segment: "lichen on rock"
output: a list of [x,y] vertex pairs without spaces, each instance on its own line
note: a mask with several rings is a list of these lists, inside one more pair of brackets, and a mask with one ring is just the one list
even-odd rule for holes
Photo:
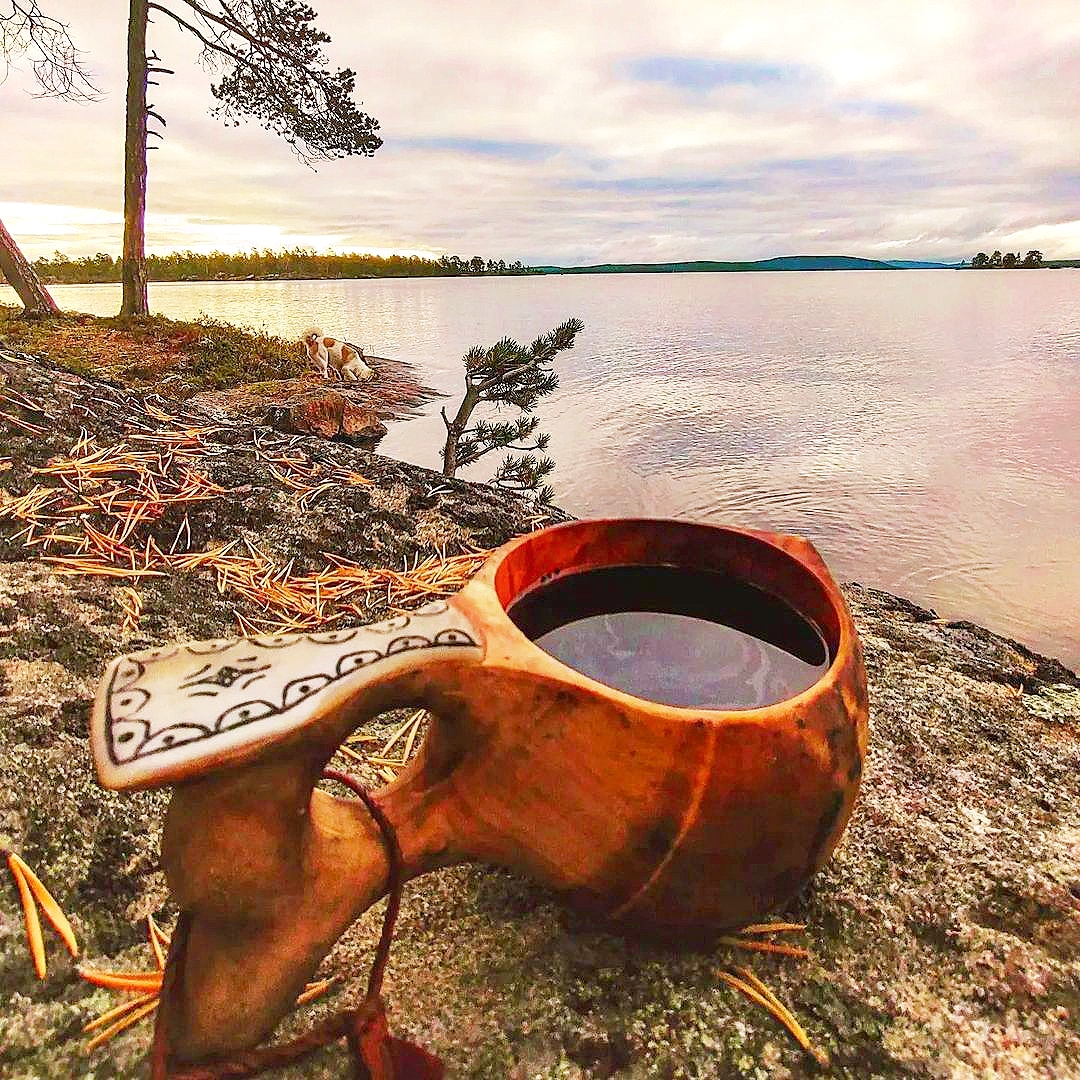
[[[836,855],[784,915],[807,922],[811,961],[745,957],[722,947],[684,952],[613,935],[524,878],[486,867],[456,867],[409,883],[385,985],[394,1029],[442,1056],[454,1077],[798,1077],[822,1074],[769,1018],[717,981],[718,966],[747,962],[792,1008],[833,1061],[828,1075],[843,1077],[1080,1077],[1080,679],[1062,666],[968,623],[944,623],[931,612],[874,589],[849,584],[846,593],[864,644],[871,697],[871,750],[856,811]],[[86,739],[89,700],[99,673],[113,655],[173,639],[234,633],[237,613],[258,614],[203,572],[142,579],[138,627],[123,629],[115,579],[61,574],[15,538],[19,523],[0,521],[0,845],[21,852],[70,914],[85,955],[99,967],[146,968],[144,916],[175,917],[156,858],[166,792],[115,794],[96,785]],[[439,551],[489,548],[547,521],[524,499],[316,438],[296,439],[291,449],[310,463],[361,475],[372,483],[336,486],[303,505],[250,447],[269,430],[188,404],[183,422],[215,429],[206,474],[229,495],[187,509],[192,549],[243,539],[298,571],[318,567],[329,550],[370,566],[399,566]],[[80,1027],[114,999],[77,978],[68,955],[50,941],[48,980],[38,983],[29,964],[16,891],[0,886],[0,1076],[141,1076],[151,1031],[145,1022],[88,1058]],[[69,451],[83,428],[103,445],[138,434],[139,395],[37,358],[0,353],[0,380],[13,399],[38,409],[3,407],[40,434],[0,418],[1,487],[15,498],[43,479],[32,470]],[[380,904],[345,933],[322,967],[341,976],[334,994],[286,1021],[290,1034],[361,994],[382,916]],[[330,1048],[280,1076],[330,1079],[348,1073],[344,1051]],[[166,549],[182,522],[172,510],[151,527]],[[363,617],[377,618],[386,610],[374,596]]]

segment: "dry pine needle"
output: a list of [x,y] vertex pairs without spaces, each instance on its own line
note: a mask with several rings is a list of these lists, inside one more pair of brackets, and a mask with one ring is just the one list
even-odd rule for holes
[[16,852],[6,851],[8,866],[19,892],[31,955],[38,978],[43,980],[47,974],[45,948],[38,911],[39,905],[46,919],[59,935],[72,956],[78,956],[78,946],[74,932],[68,919],[54,898],[29,865]]

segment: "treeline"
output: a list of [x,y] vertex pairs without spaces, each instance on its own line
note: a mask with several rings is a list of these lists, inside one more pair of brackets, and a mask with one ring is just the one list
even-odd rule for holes
[[[279,252],[269,250],[235,253],[215,252],[204,254],[188,251],[148,256],[146,262],[148,280],[167,281],[310,279],[332,279],[501,275],[529,274],[535,271],[518,261],[508,264],[503,260],[484,259],[480,256],[464,259],[456,255],[445,255],[436,260],[413,256],[378,256],[367,254],[317,254],[314,250],[296,248]],[[121,260],[105,253],[72,259],[57,251],[52,257],[40,257],[32,265],[46,284],[73,284],[119,282],[121,278]]]
[[1003,254],[1000,250],[996,250],[990,255],[980,251],[971,261],[971,268],[1038,268],[1044,265],[1043,254],[1036,250],[1030,250],[1023,256],[1018,252],[1014,253],[1010,252]]

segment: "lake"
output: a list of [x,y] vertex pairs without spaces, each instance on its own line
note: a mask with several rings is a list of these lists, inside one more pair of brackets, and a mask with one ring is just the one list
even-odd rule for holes
[[[539,407],[554,459],[557,501],[573,514],[667,516],[799,533],[813,540],[837,576],[903,594],[949,618],[970,619],[1080,668],[1080,271],[908,271],[886,272],[629,275],[374,280],[341,282],[236,282],[151,285],[152,309],[183,319],[203,313],[293,337],[312,321],[381,355],[410,361],[435,388],[460,396],[463,352],[509,335],[524,343],[574,314],[587,324],[574,350],[560,358],[561,387]],[[395,424],[379,451],[437,469],[444,431],[435,401],[417,420]],[[51,290],[62,307],[113,315],[119,307],[119,286],[62,286]],[[468,474],[482,480],[492,471],[483,464]]]

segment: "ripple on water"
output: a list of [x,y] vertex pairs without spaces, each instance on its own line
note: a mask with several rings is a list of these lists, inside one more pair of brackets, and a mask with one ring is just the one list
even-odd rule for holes
[[[1061,271],[996,277],[940,271],[862,274],[628,275],[485,279],[151,285],[151,304],[166,314],[189,318],[201,312],[291,336],[316,319],[378,352],[415,363],[434,386],[460,394],[460,358],[469,347],[511,335],[524,342],[574,314],[587,324],[576,348],[559,359],[560,389],[538,409],[558,467],[553,478],[560,503],[579,515],[655,514],[797,532],[812,538],[838,576],[905,593],[950,618],[970,618],[1080,666],[1080,272]],[[395,426],[383,444],[385,452],[432,467],[444,434],[435,401],[420,419]],[[59,303],[108,315],[119,306],[114,287],[57,287]]]

